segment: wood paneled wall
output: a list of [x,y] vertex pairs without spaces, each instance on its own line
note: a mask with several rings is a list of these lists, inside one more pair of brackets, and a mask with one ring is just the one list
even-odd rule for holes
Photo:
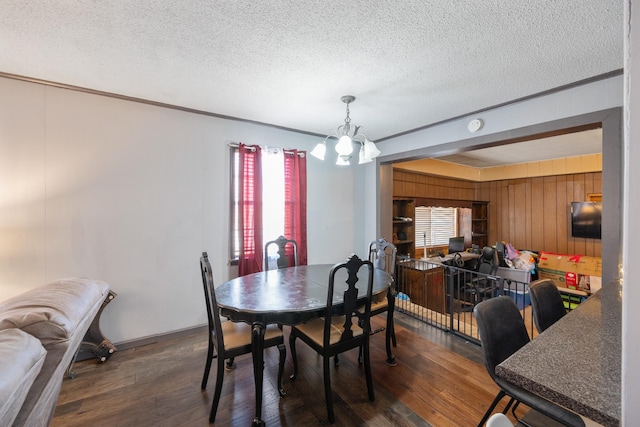
[[590,256],[601,256],[601,239],[571,238],[570,206],[572,201],[586,201],[588,193],[602,193],[602,172],[588,173],[485,182],[477,184],[477,199],[489,201],[489,242],[500,240],[511,243],[518,248],[569,254],[580,254]]
[[588,193],[602,193],[602,173],[598,172],[503,180],[478,183],[433,176],[401,170],[394,170],[394,196],[462,200],[480,200],[489,202],[489,219],[488,242],[502,241],[509,242],[516,248],[570,254],[579,254],[601,257],[601,239],[571,238],[570,206],[572,201],[586,201]]
[[397,169],[393,169],[393,197],[423,198],[457,200],[465,200],[470,201],[474,200],[476,191],[476,185],[474,182],[457,179],[436,176]]

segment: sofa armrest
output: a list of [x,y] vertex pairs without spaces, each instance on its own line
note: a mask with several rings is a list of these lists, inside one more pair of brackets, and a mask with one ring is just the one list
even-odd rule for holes
[[19,412],[32,385],[40,372],[46,356],[46,352],[38,339],[18,329],[8,329],[0,331],[0,380],[0,426],[11,426]]

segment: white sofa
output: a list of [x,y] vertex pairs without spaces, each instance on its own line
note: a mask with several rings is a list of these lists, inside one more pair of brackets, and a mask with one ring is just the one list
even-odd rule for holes
[[48,426],[53,416],[64,376],[85,334],[109,293],[109,285],[105,282],[83,278],[68,278],[58,280],[30,290],[0,303],[0,389],[0,426]]

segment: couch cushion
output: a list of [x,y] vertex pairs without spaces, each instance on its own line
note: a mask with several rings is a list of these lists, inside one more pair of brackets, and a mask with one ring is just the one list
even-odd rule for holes
[[60,341],[64,341],[74,334],[75,330],[91,308],[99,301],[103,301],[108,293],[109,287],[106,282],[81,278],[68,278],[54,281],[42,286],[34,288],[5,301],[0,304],[0,330],[12,328],[18,328],[38,338],[45,348]]
[[16,417],[33,383],[40,371],[46,356],[46,352],[38,339],[18,329],[7,329],[0,331],[0,375],[0,426],[10,426]]

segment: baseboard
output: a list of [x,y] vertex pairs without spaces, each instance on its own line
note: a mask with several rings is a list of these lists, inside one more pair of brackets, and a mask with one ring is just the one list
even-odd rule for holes
[[[114,343],[118,351],[120,351],[143,346],[189,335],[197,333],[201,333],[205,334],[208,333],[208,325],[202,325],[175,331],[125,341]],[[95,358],[96,356],[89,350],[79,351],[75,361],[80,361]]]

